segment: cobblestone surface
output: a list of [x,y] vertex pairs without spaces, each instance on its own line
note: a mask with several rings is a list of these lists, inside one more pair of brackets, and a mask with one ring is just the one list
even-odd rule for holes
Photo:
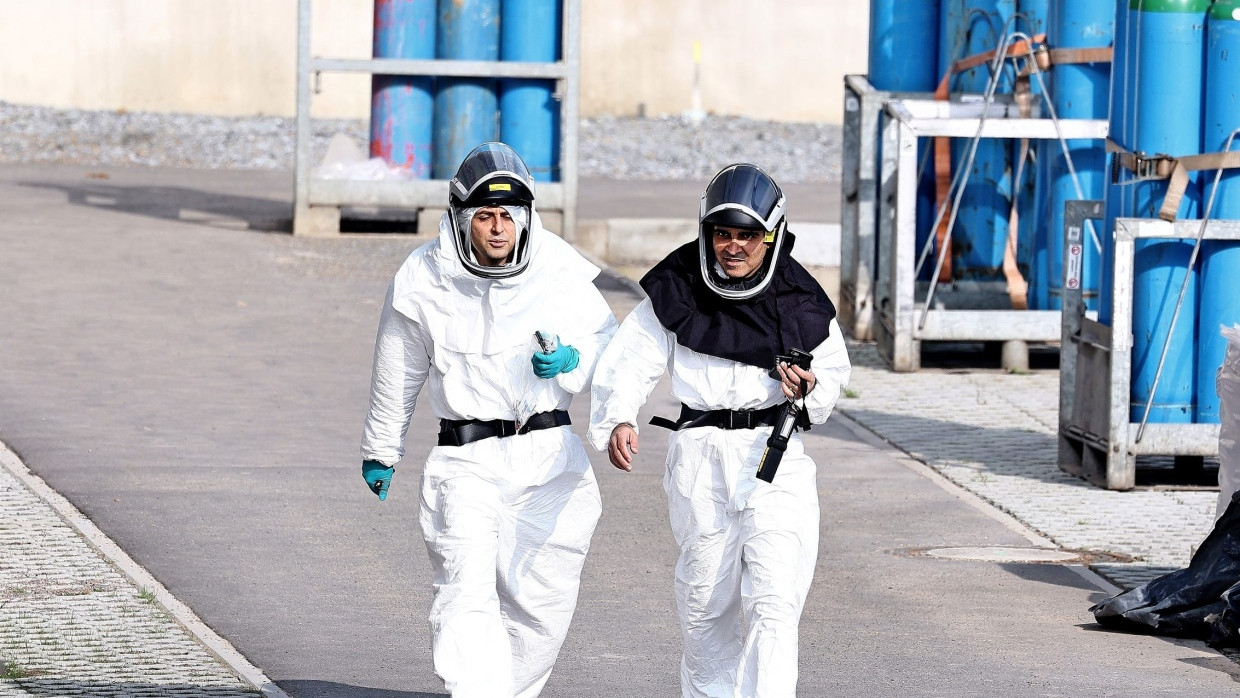
[[0,698],[79,696],[110,698],[193,696],[199,698],[238,698],[257,695],[148,598],[149,594],[135,586],[106,561],[48,506],[9,474],[0,469]]
[[1136,490],[1124,492],[1104,490],[1063,472],[1057,465],[1058,372],[1052,370],[1013,375],[996,370],[958,371],[926,370],[905,375],[887,371],[873,344],[854,343],[849,347],[854,366],[850,389],[857,397],[841,399],[840,410],[967,490],[974,493],[1066,548],[1131,556],[1135,564],[1097,564],[1094,569],[1120,586],[1134,586],[1168,571],[1186,566],[1194,549],[1212,528],[1217,492],[1211,491]]

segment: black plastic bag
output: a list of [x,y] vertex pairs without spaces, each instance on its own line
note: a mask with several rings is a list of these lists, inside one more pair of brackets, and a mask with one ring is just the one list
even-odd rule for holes
[[1188,568],[1173,572],[1107,599],[1090,608],[1098,623],[1106,627],[1124,631],[1203,640],[1214,646],[1237,646],[1240,618],[1240,492],[1236,492],[1224,513],[1193,556]]

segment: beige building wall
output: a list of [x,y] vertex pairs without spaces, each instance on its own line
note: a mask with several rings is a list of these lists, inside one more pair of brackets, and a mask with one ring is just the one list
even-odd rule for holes
[[[0,101],[72,108],[244,115],[293,115],[295,103],[296,0],[5,0],[0,3]],[[842,75],[865,71],[868,4],[833,0],[582,0],[582,115],[679,114],[694,107],[695,42],[699,42],[698,102],[704,111],[779,120],[841,121]],[[373,0],[314,0],[313,52],[324,57],[369,57]],[[315,116],[357,118],[369,115],[369,77],[361,75],[323,74],[314,106]]]

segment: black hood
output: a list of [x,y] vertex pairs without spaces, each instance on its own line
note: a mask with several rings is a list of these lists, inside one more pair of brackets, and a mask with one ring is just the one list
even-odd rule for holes
[[676,335],[678,343],[697,352],[769,370],[774,366],[776,355],[795,348],[810,352],[829,336],[830,323],[837,316],[834,305],[820,285],[790,254],[796,237],[786,232],[788,239],[779,251],[772,282],[759,294],[743,300],[726,300],[711,290],[703,280],[697,240],[679,247],[646,274],[640,283],[651,299],[654,311],[661,324]]

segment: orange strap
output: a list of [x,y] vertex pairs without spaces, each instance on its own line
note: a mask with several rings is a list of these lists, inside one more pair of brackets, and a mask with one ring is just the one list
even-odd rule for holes
[[[1008,236],[1004,248],[1002,270],[1006,280],[1012,308],[1016,310],[1027,310],[1028,283],[1019,270],[1017,259],[1020,220],[1019,207],[1021,181],[1029,153],[1029,138],[1022,138],[1020,142],[1020,150],[1013,177],[1013,195],[1010,207]],[[1022,118],[1031,117],[1033,99],[1029,76],[1017,78],[1014,91],[1014,98]]]
[[[986,64],[993,58],[994,50],[975,54],[956,61],[942,78],[934,93],[935,100],[947,100],[949,92],[949,81],[952,75]],[[1046,34],[1039,34],[1031,37],[1031,42],[1021,42],[1007,46],[1005,58],[1016,58],[1028,56],[1036,52],[1031,48],[1032,44],[1043,44],[1046,38]]]
[[[1109,63],[1113,61],[1113,47],[1072,48],[1050,49],[1044,46],[1033,53],[1034,62],[1039,70],[1047,70],[1056,65],[1087,63]],[[1032,69],[1026,69],[1025,74],[1031,74]]]

